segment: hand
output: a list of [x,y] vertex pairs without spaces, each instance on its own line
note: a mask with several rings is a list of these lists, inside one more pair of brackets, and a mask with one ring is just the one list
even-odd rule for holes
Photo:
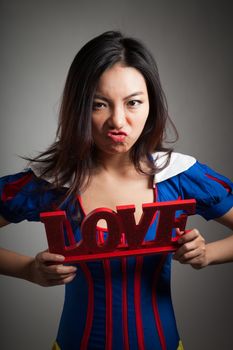
[[202,268],[208,265],[206,253],[206,247],[205,240],[197,229],[193,229],[186,233],[182,232],[177,228],[177,234],[181,236],[178,240],[178,243],[180,246],[174,254],[172,258],[183,264],[190,264],[193,268],[198,269]]
[[49,253],[48,251],[44,251],[37,254],[30,264],[29,271],[29,281],[37,284],[43,286],[52,286],[66,284],[72,281],[76,275],[77,268],[73,266],[66,266],[62,264],[66,258],[61,255]]

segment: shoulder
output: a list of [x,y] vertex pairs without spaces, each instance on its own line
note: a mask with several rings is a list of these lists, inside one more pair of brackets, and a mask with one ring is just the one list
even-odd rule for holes
[[155,164],[158,169],[162,169],[155,174],[154,178],[154,182],[156,183],[161,182],[170,178],[186,171],[194,165],[197,161],[193,156],[187,155],[181,153],[173,152],[171,154],[170,160],[165,168],[163,168],[166,163],[168,159],[168,156],[166,152],[157,152],[153,154],[152,154]]
[[201,215],[208,220],[220,217],[229,211],[233,205],[233,184],[231,180],[220,174],[205,164],[202,164],[193,157],[179,153],[173,152],[167,165],[166,162],[168,159],[166,153],[159,152],[153,155],[153,158],[158,169],[158,171],[155,176],[155,183],[163,183],[165,188],[169,193],[177,190],[181,199],[189,199],[194,198],[196,201],[196,213]]
[[65,192],[61,190],[55,189],[45,180],[37,177],[31,169],[25,169],[24,171],[10,175],[5,176],[0,178],[0,215],[5,218],[9,222],[19,222],[25,219],[32,221],[39,221],[39,215],[41,211],[48,211],[56,208],[58,203],[63,199]]

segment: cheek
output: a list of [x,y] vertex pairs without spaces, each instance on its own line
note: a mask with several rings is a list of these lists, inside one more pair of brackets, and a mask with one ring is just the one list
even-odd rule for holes
[[138,118],[135,119],[135,123],[138,127],[139,129],[143,129],[145,125],[148,118],[149,112],[149,108],[146,108],[144,109],[139,113]]
[[95,113],[92,116],[92,128],[96,130],[98,130],[102,129],[104,125],[106,122],[108,114],[107,111],[99,111]]
[[92,131],[94,132],[100,130],[102,127],[102,123],[101,118],[95,117],[97,118],[92,118]]
[[147,119],[148,118],[150,109],[149,102],[150,101],[148,101],[145,107],[145,113],[144,111],[145,115],[144,113],[145,117],[145,123]]

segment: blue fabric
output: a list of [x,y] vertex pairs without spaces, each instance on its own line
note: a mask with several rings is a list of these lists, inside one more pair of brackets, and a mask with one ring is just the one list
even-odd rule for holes
[[[13,175],[11,175],[0,178],[0,215],[4,217],[8,221],[14,223],[20,222],[24,220],[33,221],[40,221],[40,213],[44,211],[55,210],[58,202],[62,200],[65,190],[56,191],[56,190],[50,188],[44,189],[48,184],[45,180],[37,178],[33,173],[31,169],[28,169],[24,171]],[[11,184],[15,187],[14,184],[19,180],[24,178],[31,174],[32,176],[31,180],[23,186],[16,186],[15,193],[13,198],[7,199],[8,188],[9,188]],[[5,200],[3,200],[3,196],[7,196]]]
[[[184,199],[195,198],[197,203],[197,209],[196,213],[202,216],[208,220],[221,216],[229,210],[233,205],[233,183],[227,178],[217,173],[207,166],[200,163],[196,162],[192,167],[178,175],[157,184],[160,196],[164,201],[180,198]],[[33,221],[39,221],[39,216],[40,212],[54,209],[65,194],[65,189],[60,191],[51,189],[44,191],[40,189],[47,184],[45,180],[39,179],[34,176],[26,185],[21,188],[14,198],[4,201],[0,200],[0,213],[7,221],[16,223],[24,220]],[[29,174],[33,174],[31,168],[22,172],[0,178],[0,198],[2,198],[6,186]],[[227,191],[222,184],[206,176],[210,175],[224,182],[231,188],[231,192]],[[63,203],[63,208],[66,208],[67,203]]]
[[[63,201],[66,190],[55,190],[50,187],[45,190],[46,181],[36,178],[30,169],[14,175],[6,176],[0,179],[0,215],[10,222],[19,222],[23,220],[39,221],[40,212],[57,209],[66,210],[77,242],[81,239],[80,227],[75,215],[75,207],[69,200]],[[158,201],[167,201],[181,199],[195,198],[197,203],[196,213],[203,216],[207,220],[219,217],[226,213],[233,205],[232,182],[223,176],[215,172],[205,165],[196,162],[193,166],[181,173],[157,184]],[[57,337],[57,342],[62,350],[79,350],[85,326],[88,303],[88,282],[83,271],[79,268],[76,278],[66,286],[66,290],[64,306]],[[159,350],[161,347],[152,307],[152,290],[154,275],[160,263],[161,253],[143,257],[140,292],[141,298],[140,303],[144,338],[146,350],[154,349]],[[93,321],[88,342],[88,349],[104,349],[106,336],[106,309],[104,265],[101,261],[86,263],[94,288],[94,310]],[[165,261],[158,278],[156,288],[156,296],[161,323],[168,350],[177,350],[179,339],[171,298],[170,288],[171,254],[167,254]],[[113,350],[123,349],[122,292],[122,259],[114,259],[110,261],[112,290],[113,338]],[[134,285],[136,261],[134,256],[127,259],[127,295],[129,343],[131,349],[138,350],[135,314]],[[33,177],[23,186],[14,186],[13,196],[10,190],[10,186],[29,174]],[[157,223],[157,218],[147,231],[146,240],[154,239],[155,231]],[[222,181],[225,185],[221,184],[217,181]]]
[[[80,349],[81,342],[83,331],[84,333],[86,318],[86,312],[88,305],[88,286],[85,277],[84,272],[79,267],[78,274],[78,278],[76,278],[70,283],[66,285],[65,300],[62,315],[58,332],[57,341],[61,349],[66,349],[73,350]],[[79,288],[81,284],[82,288]],[[77,315],[78,317],[78,323],[77,320]]]
[[[180,181],[180,189],[182,194],[182,198],[195,198],[197,202],[197,207],[196,212],[203,217],[208,220],[217,218],[221,216],[231,209],[233,205],[233,184],[230,180],[214,171],[207,166],[197,162],[190,168],[184,172],[179,175]],[[209,175],[219,180],[224,182],[229,188],[230,192],[220,183],[216,180],[209,178],[208,175]]]

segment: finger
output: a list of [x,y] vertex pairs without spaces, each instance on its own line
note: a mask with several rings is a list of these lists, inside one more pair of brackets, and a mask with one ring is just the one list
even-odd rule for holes
[[186,231],[182,231],[178,228],[176,228],[176,235],[178,236],[182,236],[185,232]]
[[76,275],[75,271],[74,273],[65,274],[57,275],[50,275],[48,278],[48,280],[55,281],[63,280],[73,276],[77,276]]
[[184,244],[185,243],[193,240],[199,236],[200,236],[200,234],[198,230],[196,229],[194,229],[190,231],[181,236],[178,240],[179,245],[180,244]]
[[205,250],[205,240],[200,234],[199,236],[192,240],[185,243],[179,248],[178,248],[177,252],[177,256],[183,255],[184,254],[190,251],[192,251],[199,248]]
[[67,266],[60,264],[58,265],[48,265],[50,266],[45,265],[41,265],[40,269],[46,273],[48,274],[60,276],[58,275],[66,275],[71,273],[75,273],[77,271],[77,267],[73,266]]
[[76,274],[72,274],[67,277],[56,280],[57,279],[52,279],[47,281],[47,286],[51,286],[62,285],[69,283],[75,278]]
[[175,253],[173,258],[175,259],[179,259],[185,254],[198,248],[197,242],[193,241],[183,244],[180,248],[179,247]]
[[190,264],[193,263],[193,260],[198,259],[199,259],[204,256],[204,250],[200,247],[196,249],[188,252],[183,255],[179,258],[179,261],[182,263],[186,263]]
[[64,262],[65,258],[65,257],[59,254],[48,253],[50,252],[46,251],[45,251],[38,254],[37,254],[36,258],[39,262],[43,264],[53,262],[57,263],[62,262]]

